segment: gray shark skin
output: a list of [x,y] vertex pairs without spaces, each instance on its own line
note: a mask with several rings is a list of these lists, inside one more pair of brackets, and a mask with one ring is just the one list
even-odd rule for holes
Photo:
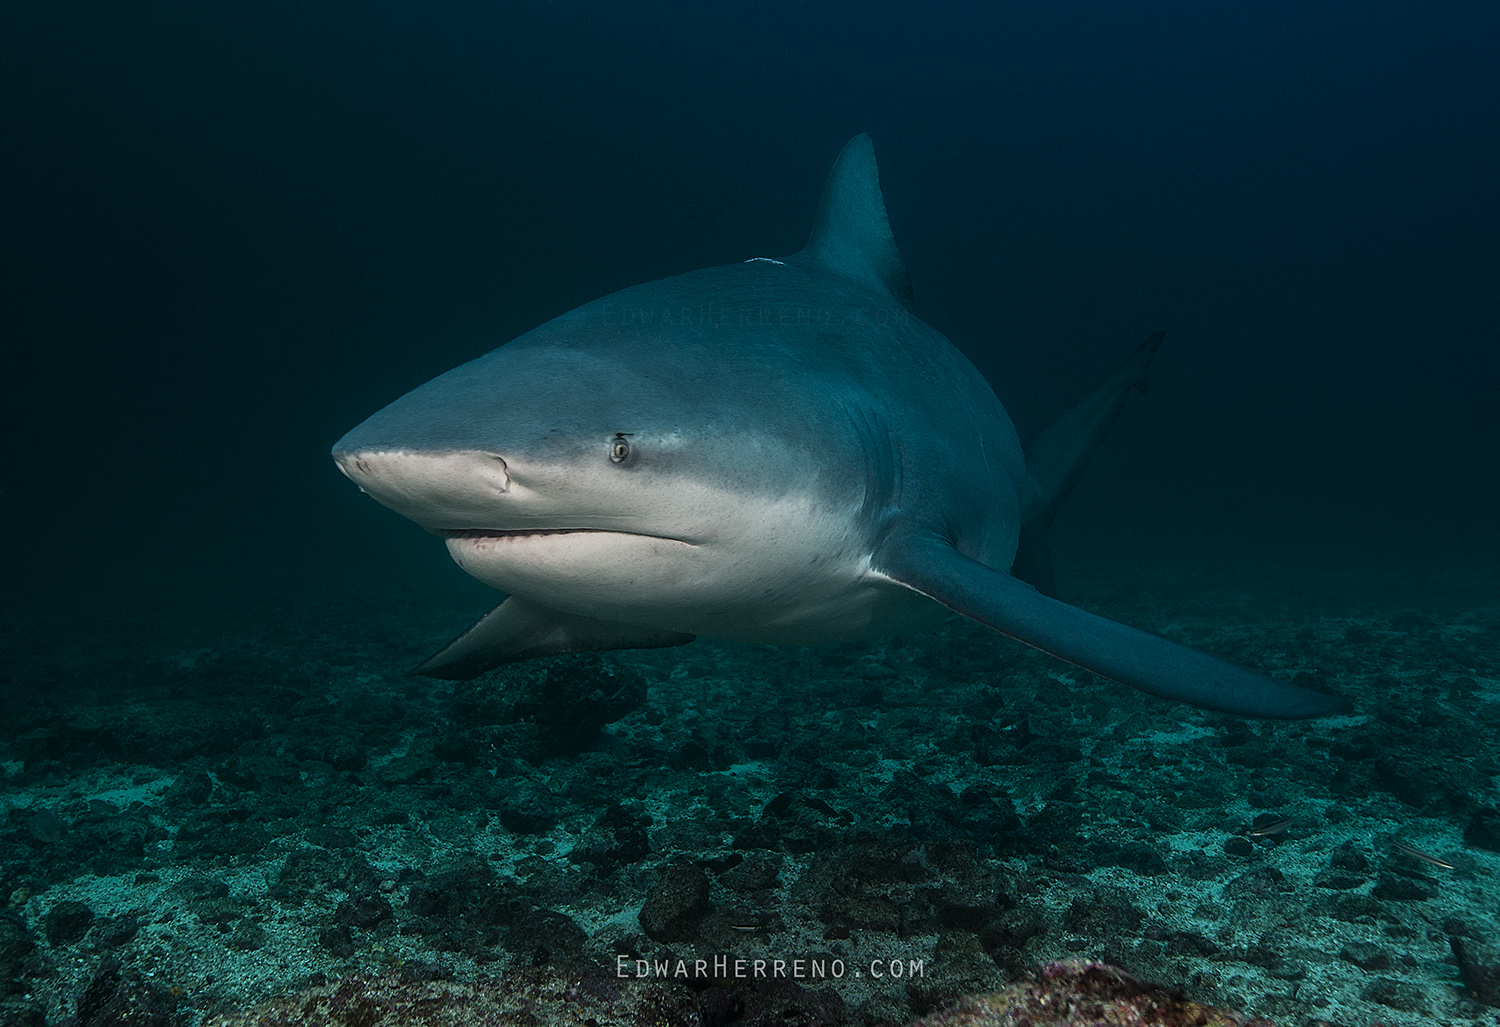
[[698,636],[794,645],[881,637],[931,627],[953,610],[1077,666],[1158,696],[1243,716],[1298,719],[1343,712],[1344,700],[1280,681],[1063,604],[1011,574],[1024,533],[1033,579],[1047,579],[1044,531],[1134,388],[1143,389],[1156,335],[1023,452],[1015,428],[987,382],[945,338],[912,314],[909,280],[891,236],[870,139],[859,135],[847,145],[833,166],[807,247],[791,256],[709,268],[620,291],[575,309],[399,398],[344,436],[332,450],[339,468],[376,500],[442,537],[459,566],[507,595],[490,613],[416,670],[432,676],[463,680],[507,662],[566,652],[678,645]]

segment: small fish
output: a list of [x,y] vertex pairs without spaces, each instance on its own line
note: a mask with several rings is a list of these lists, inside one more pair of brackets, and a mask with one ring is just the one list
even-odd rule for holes
[[764,925],[754,924],[735,924],[730,926],[733,930],[750,932],[762,930]]
[[1455,865],[1441,858],[1422,851],[1399,841],[1393,841],[1392,845],[1399,852],[1410,857],[1444,869],[1453,870]]
[[1295,821],[1290,818],[1283,818],[1266,824],[1253,826],[1247,833],[1250,837],[1265,837],[1284,833],[1294,825]]

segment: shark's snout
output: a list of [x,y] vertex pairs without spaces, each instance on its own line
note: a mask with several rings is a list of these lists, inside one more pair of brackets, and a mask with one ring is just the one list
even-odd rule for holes
[[505,460],[497,454],[477,451],[435,453],[394,450],[334,450],[333,457],[338,468],[360,488],[383,505],[429,529],[457,529],[495,524],[512,485]]

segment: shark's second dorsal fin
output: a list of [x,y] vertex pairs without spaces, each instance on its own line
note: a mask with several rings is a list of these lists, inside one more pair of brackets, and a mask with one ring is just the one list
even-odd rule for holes
[[913,309],[912,284],[893,237],[880,187],[873,145],[869,135],[861,134],[848,142],[835,161],[819,204],[816,222],[803,254],[840,274],[884,290],[896,297],[908,309]]

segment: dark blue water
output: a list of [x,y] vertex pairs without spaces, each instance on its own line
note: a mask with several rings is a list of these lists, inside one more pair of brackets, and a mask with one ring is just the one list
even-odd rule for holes
[[6,522],[27,537],[105,532],[111,562],[176,560],[188,545],[217,559],[314,560],[337,550],[359,505],[322,456],[340,432],[407,388],[576,304],[627,284],[718,262],[800,248],[828,161],[852,133],[873,133],[895,230],[916,282],[919,309],[988,373],[1024,433],[1150,330],[1170,331],[1150,398],[1138,404],[1068,510],[1067,530],[1168,547],[1203,541],[1311,549],[1358,540],[1377,552],[1463,554],[1490,541],[1500,493],[1496,303],[1497,14],[1484,4],[1236,7],[1041,5],[975,10],[966,5],[545,6],[277,5],[23,5],[7,7],[3,45],[7,385]]
[[[326,457],[335,438],[405,390],[578,304],[639,281],[802,247],[829,162],[852,134],[873,135],[891,221],[914,281],[918,309],[985,372],[1025,436],[1154,330],[1168,330],[1148,395],[1135,397],[1053,532],[1062,591],[1128,618],[1130,580],[1172,578],[1159,627],[1211,580],[1222,621],[1279,617],[1294,594],[1316,615],[1379,619],[1418,606],[1446,625],[1489,591],[1500,521],[1500,108],[1500,9],[1485,3],[802,4],[49,3],[21,0],[0,9],[0,519],[14,632],[6,653],[51,683],[105,688],[141,639],[165,653],[250,636],[300,639],[313,660],[323,637],[393,642],[370,672],[386,674],[487,601],[426,535],[358,495]],[[1428,673],[1486,678],[1474,655]],[[1494,796],[1451,802],[1459,826]]]

